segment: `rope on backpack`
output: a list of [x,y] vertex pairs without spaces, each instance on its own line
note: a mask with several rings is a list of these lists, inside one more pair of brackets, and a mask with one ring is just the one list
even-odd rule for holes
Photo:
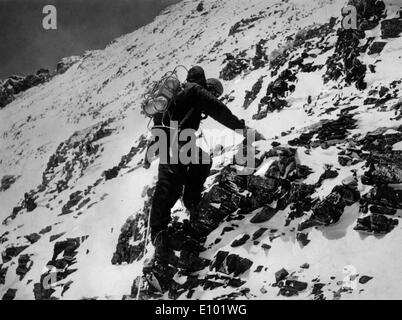
[[178,65],[171,71],[165,73],[159,81],[154,81],[151,85],[148,91],[143,95],[144,99],[143,103],[141,105],[142,110],[145,115],[151,118],[160,113],[164,113],[169,107],[171,102],[180,90],[181,86],[181,82],[178,75],[177,70],[180,68],[182,68],[188,72],[186,67],[182,65]]

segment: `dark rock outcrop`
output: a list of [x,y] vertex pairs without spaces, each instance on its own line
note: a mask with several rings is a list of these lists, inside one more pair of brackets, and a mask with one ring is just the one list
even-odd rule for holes
[[288,202],[291,203],[290,207],[291,211],[287,219],[287,224],[289,224],[291,220],[302,217],[306,213],[310,211],[316,200],[312,200],[312,196],[315,191],[315,185],[309,185],[301,183],[293,183],[291,189],[289,193],[289,198]]
[[0,284],[3,285],[5,284],[6,274],[7,276],[8,267],[3,267],[3,265],[0,265]]
[[247,281],[244,281],[237,277],[230,277],[218,274],[212,274],[206,276],[203,287],[204,290],[212,290],[219,287],[228,286],[235,288],[238,288],[242,286]]
[[251,268],[253,263],[250,259],[243,258],[238,255],[234,254],[230,254],[229,252],[223,251],[219,251],[216,255],[214,260],[210,266],[210,270],[215,270],[222,273],[229,275],[233,274],[234,278],[244,273]]
[[282,268],[282,269],[276,272],[275,275],[276,283],[278,283],[283,280],[287,278],[286,277],[290,274],[289,273],[286,269]]
[[49,238],[49,242],[52,242],[62,237],[65,233],[66,232],[62,232],[62,233],[55,234],[50,236]]
[[2,257],[3,263],[6,263],[10,261],[15,257],[16,257],[23,251],[27,248],[29,247],[27,246],[22,246],[16,247],[12,246],[7,248],[2,252]]
[[29,193],[25,193],[24,197],[23,206],[27,211],[27,212],[31,212],[35,210],[37,208],[37,204],[36,203],[33,195]]
[[[58,242],[56,242],[54,246],[52,259],[46,264],[47,270],[41,276],[39,282],[34,284],[34,292],[35,300],[51,300],[55,299],[52,295],[55,291],[54,287],[55,283],[67,278],[71,274],[78,270],[71,267],[76,263],[76,256],[78,253],[78,249],[83,242],[89,237],[87,236],[83,236],[81,237],[73,238]],[[71,281],[62,284],[64,293],[72,285]]]
[[229,32],[229,36],[231,36],[235,35],[235,34],[250,28],[254,27],[254,22],[263,18],[263,16],[261,15],[254,15],[249,18],[243,19],[236,23],[231,27]]
[[347,4],[352,5],[357,9],[357,16],[359,23],[358,28],[364,31],[371,30],[377,26],[382,18],[385,17],[385,11],[386,7],[384,1],[380,0],[350,0]]
[[251,91],[246,91],[245,100],[243,106],[244,109],[247,109],[257,97],[259,93],[262,88],[263,81],[263,77],[260,77],[254,85],[252,86]]
[[273,112],[276,110],[280,110],[287,106],[287,102],[283,99],[287,94],[292,92],[295,90],[295,86],[293,83],[297,80],[296,73],[289,68],[281,73],[276,79],[268,85],[266,93],[264,97],[260,101],[257,114],[253,116],[253,120],[254,119],[260,120],[266,117],[269,112]]
[[333,179],[337,177],[338,177],[339,174],[338,171],[334,170],[329,166],[328,165],[325,169],[324,173],[320,176],[319,181],[318,180],[317,185],[321,185],[324,180],[329,179]]
[[358,219],[357,224],[354,228],[356,231],[360,231],[378,235],[386,234],[392,231],[396,225],[400,222],[396,219],[387,218],[386,216],[378,214],[372,214],[366,217]]
[[381,183],[380,185],[375,185],[370,191],[370,192],[363,196],[360,202],[363,213],[368,213],[369,211],[373,213],[387,215],[394,215],[398,209],[401,210],[402,208],[402,190],[397,190]]
[[268,221],[273,217],[274,217],[277,212],[278,211],[268,206],[266,207],[265,207],[250,220],[251,223],[256,223],[254,224],[263,223]]
[[307,289],[308,285],[307,283],[298,281],[296,280],[286,280],[284,284],[280,289],[279,294],[286,297],[296,296],[297,295],[301,292]]
[[[308,148],[312,147],[315,148],[319,146],[326,149],[330,146],[335,145],[345,140],[349,135],[349,131],[356,128],[357,119],[356,121],[353,114],[342,114],[338,119],[334,120],[324,120],[319,123],[316,127],[312,129],[308,132],[301,134],[299,138],[294,139],[288,142],[292,146],[304,146]],[[317,134],[316,140],[312,141],[312,138]]]
[[253,241],[257,240],[267,231],[269,230],[266,228],[261,228],[259,229],[253,234],[252,239]]
[[71,194],[70,193],[69,199],[66,204],[62,207],[61,214],[59,215],[66,215],[71,213],[72,212],[71,209],[75,206],[82,200],[83,196],[83,192],[81,191],[77,191]]
[[393,187],[392,185],[402,183],[402,155],[400,151],[393,151],[393,145],[402,140],[402,131],[393,129],[381,128],[374,132],[368,133],[361,142],[363,150],[371,152],[366,157],[366,166],[368,169],[361,178],[362,184],[372,185],[373,187],[368,193],[363,196],[360,202],[361,210],[364,214],[371,213],[363,218],[358,219],[355,230],[379,235],[388,233],[393,230],[398,223],[398,219],[393,219],[388,217],[396,214],[397,210],[402,209],[402,191]]
[[27,273],[29,272],[33,265],[33,261],[31,261],[30,255],[26,254],[22,255],[21,255],[18,260],[18,266],[16,270],[16,273],[19,277],[20,281],[24,278]]
[[383,20],[381,23],[381,31],[382,37],[383,39],[399,37],[402,32],[402,17],[398,18],[394,18],[394,19]]
[[349,5],[355,6],[357,10],[358,20],[358,30],[340,28],[337,33],[338,39],[335,48],[335,53],[326,61],[327,70],[324,76],[324,83],[332,80],[336,81],[343,76],[348,85],[354,83],[359,90],[364,90],[367,86],[364,80],[366,74],[367,68],[359,59],[360,53],[365,49],[359,47],[361,40],[365,38],[364,31],[373,29],[378,25],[385,12],[385,5],[383,1],[371,0],[350,0]]
[[231,244],[231,247],[239,247],[243,245],[250,239],[250,235],[246,234],[244,235],[239,239],[234,240]]
[[307,246],[310,242],[310,240],[308,238],[308,234],[304,234],[306,233],[299,232],[298,234],[297,232],[296,239],[302,247],[303,247]]
[[355,182],[345,185],[337,186],[332,190],[331,194],[321,201],[318,202],[312,209],[313,214],[309,219],[303,222],[299,226],[299,231],[309,228],[313,226],[327,226],[334,223],[338,222],[344,211],[344,208],[353,204],[360,200],[360,194],[357,188],[357,183],[353,183]]
[[359,279],[359,283],[361,284],[365,284],[374,278],[372,277],[363,275],[363,277],[362,275]]
[[0,109],[14,100],[15,96],[16,95],[33,87],[43,83],[49,80],[50,76],[49,71],[44,69],[39,69],[35,75],[29,75],[25,77],[18,76],[14,75],[10,77],[4,81],[0,85]]
[[377,41],[372,44],[368,52],[369,55],[378,54],[380,54],[383,50],[387,43],[388,42],[383,42]]
[[368,157],[367,162],[369,169],[365,174],[363,181],[366,184],[395,184],[402,183],[402,155],[395,153],[391,153],[387,154],[372,154]]
[[33,233],[24,237],[31,243],[32,244],[33,244],[40,240],[41,236],[40,235],[36,233]]
[[6,175],[2,177],[1,182],[0,188],[0,192],[5,191],[11,187],[17,180],[19,178],[18,176],[10,175]]
[[245,52],[242,52],[235,56],[232,54],[226,54],[226,57],[223,62],[223,63],[227,62],[225,66],[220,73],[220,78],[226,81],[229,81],[234,79],[244,71],[248,69],[249,67],[249,60],[245,58]]
[[117,177],[119,173],[119,168],[116,166],[111,169],[107,170],[104,172],[105,180],[107,181],[113,179]]
[[39,283],[35,283],[34,285],[34,289],[33,291],[35,300],[53,300],[55,299],[50,296],[56,291],[52,288],[44,287],[45,280],[48,275],[49,277],[49,274],[45,274],[47,275],[42,275]]
[[15,289],[9,288],[4,295],[3,294],[2,300],[14,300],[17,292],[17,289]]
[[202,12],[204,9],[204,5],[202,1],[200,2],[199,2],[196,8],[197,12]]
[[82,57],[76,56],[70,56],[72,57],[67,57],[63,58],[60,62],[58,62],[56,69],[56,73],[58,74],[62,74],[66,72],[71,66],[78,62],[81,58]]
[[252,67],[253,65],[252,70],[256,70],[265,67],[269,59],[266,53],[266,48],[265,50],[264,44],[268,41],[264,39],[262,39],[256,44],[256,48],[255,55],[251,61]]
[[44,228],[38,233],[42,235],[43,235],[51,231],[52,230],[52,226],[48,226]]

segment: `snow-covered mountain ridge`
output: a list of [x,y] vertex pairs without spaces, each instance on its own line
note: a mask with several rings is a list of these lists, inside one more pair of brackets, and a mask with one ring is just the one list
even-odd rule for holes
[[[402,234],[399,218],[402,212],[401,83],[402,50],[400,0],[385,1],[385,9],[376,1],[354,1],[360,17],[359,31],[340,31],[341,8],[348,2],[324,0],[309,1],[241,0],[196,1],[185,0],[166,9],[149,25],[115,40],[103,50],[89,51],[63,73],[40,85],[23,92],[1,110],[0,176],[3,180],[0,193],[0,242],[2,257],[0,268],[0,293],[7,298],[32,299],[135,298],[144,259],[153,252],[150,244],[144,251],[144,238],[150,199],[157,175],[157,162],[147,171],[140,166],[146,142],[148,121],[140,112],[141,96],[151,82],[178,65],[203,65],[208,76],[223,78],[226,92],[224,100],[236,114],[264,134],[268,141],[258,143],[260,168],[253,176],[237,176],[217,157],[200,208],[206,251],[191,256],[181,247],[179,264],[166,273],[169,292],[163,298],[186,299],[226,298],[253,299],[300,298],[306,299],[401,298],[399,244]],[[185,212],[179,202],[174,210],[177,222],[173,227],[179,239]],[[204,132],[218,128],[223,136],[231,133],[208,118],[203,125]],[[139,296],[144,299],[157,297],[144,289]]]

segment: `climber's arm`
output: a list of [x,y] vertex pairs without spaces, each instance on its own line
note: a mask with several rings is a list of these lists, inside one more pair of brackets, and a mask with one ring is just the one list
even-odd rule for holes
[[223,125],[233,130],[245,129],[245,124],[244,120],[238,119],[229,109],[225,104],[220,101],[206,90],[199,86],[194,86],[192,89],[192,93],[197,104],[206,114]]

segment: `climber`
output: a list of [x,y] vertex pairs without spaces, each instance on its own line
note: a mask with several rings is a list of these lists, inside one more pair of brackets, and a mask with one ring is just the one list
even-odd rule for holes
[[24,196],[23,207],[25,207],[26,208],[28,212],[30,212],[36,209],[37,205],[35,201],[32,196],[27,193],[25,193]]
[[[200,159],[209,158],[208,164],[201,160],[196,164],[173,164],[170,157],[166,163],[160,162],[159,167],[158,180],[153,198],[150,220],[151,234],[151,240],[155,247],[155,260],[162,263],[166,261],[171,253],[169,249],[167,228],[171,218],[171,209],[182,195],[183,202],[188,211],[192,213],[200,201],[204,183],[209,175],[212,161],[209,154],[197,147]],[[197,65],[189,70],[186,83],[183,89],[177,96],[174,102],[170,105],[168,114],[163,115],[154,118],[154,125],[165,127],[166,131],[173,130],[169,126],[170,121],[176,121],[180,123],[180,130],[191,129],[195,132],[199,129],[200,123],[204,115],[209,116],[232,130],[245,130],[246,128],[244,120],[239,120],[218,98],[223,92],[223,87],[219,80],[206,79],[204,70]],[[180,141],[179,150],[186,142]],[[163,147],[170,148],[169,144]],[[162,146],[158,146],[160,151]]]

